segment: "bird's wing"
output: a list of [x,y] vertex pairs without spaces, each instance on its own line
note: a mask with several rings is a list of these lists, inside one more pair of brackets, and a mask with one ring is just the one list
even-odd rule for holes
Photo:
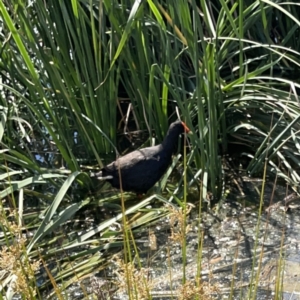
[[134,167],[141,164],[145,164],[148,160],[150,164],[152,162],[151,161],[159,159],[157,157],[159,153],[159,149],[157,145],[156,147],[152,147],[146,148],[140,150],[136,150],[124,156],[119,158],[114,162],[106,166],[105,169],[109,171],[112,171],[119,167],[123,170],[126,170]]

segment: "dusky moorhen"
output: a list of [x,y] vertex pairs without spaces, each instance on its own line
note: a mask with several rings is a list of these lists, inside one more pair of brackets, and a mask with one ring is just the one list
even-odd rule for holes
[[[164,174],[171,163],[172,159],[172,154],[176,151],[178,142],[179,135],[185,132],[189,132],[190,131],[184,122],[178,120],[172,123],[169,128],[166,136],[161,144],[151,147],[143,148],[129,153],[104,167],[100,172],[91,175],[92,177],[96,177],[101,180],[106,180],[114,187],[119,189],[122,187],[122,191],[131,191],[140,194],[146,193],[161,177]],[[120,179],[119,174],[121,174],[122,185],[120,188]]]

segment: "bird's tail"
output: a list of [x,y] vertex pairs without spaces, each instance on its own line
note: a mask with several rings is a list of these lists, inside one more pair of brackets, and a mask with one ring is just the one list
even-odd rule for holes
[[113,179],[113,176],[109,175],[108,176],[104,176],[102,175],[102,171],[101,171],[97,173],[92,172],[90,173],[90,177],[95,177],[99,180],[108,180]]

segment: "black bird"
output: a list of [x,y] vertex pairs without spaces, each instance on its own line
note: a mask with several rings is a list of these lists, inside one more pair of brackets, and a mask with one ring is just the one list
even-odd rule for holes
[[[184,122],[178,121],[172,123],[169,128],[166,136],[161,144],[151,147],[144,148],[136,150],[121,157],[106,166],[97,173],[90,176],[95,177],[101,180],[106,180],[114,187],[120,189],[121,187],[123,191],[131,191],[140,194],[146,193],[162,176],[166,171],[172,161],[172,156],[177,148],[179,135],[185,132],[189,132],[190,131]],[[119,174],[121,174],[121,180],[122,184],[120,187],[120,178]]]

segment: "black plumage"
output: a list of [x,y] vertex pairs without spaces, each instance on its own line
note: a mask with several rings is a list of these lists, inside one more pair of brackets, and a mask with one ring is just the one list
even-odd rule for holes
[[[99,172],[93,175],[99,179],[108,181],[114,187],[119,189],[122,187],[122,191],[132,191],[141,194],[146,193],[162,176],[170,165],[172,160],[172,156],[177,148],[179,135],[190,130],[188,128],[182,121],[176,121],[170,125],[166,136],[161,144],[151,147],[144,148],[134,151],[119,158],[106,166]],[[120,179],[119,174],[121,174],[122,185],[120,188]]]

